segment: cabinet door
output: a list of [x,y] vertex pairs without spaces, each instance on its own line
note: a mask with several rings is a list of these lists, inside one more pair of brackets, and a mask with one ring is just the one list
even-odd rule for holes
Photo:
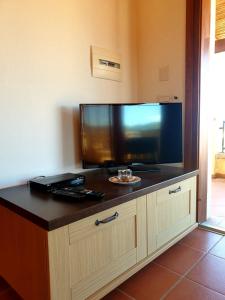
[[[70,246],[70,267],[72,294],[72,299],[84,299],[91,294],[108,283],[134,265],[142,258],[147,255],[146,236],[146,197],[142,197],[137,199],[105,211],[75,223],[69,226]],[[98,221],[106,222],[98,225]]]
[[[57,229],[54,235],[54,246],[52,242],[50,248],[50,254],[53,252],[55,256],[51,260],[52,269],[56,275],[56,283],[52,275],[52,285],[57,291],[54,290],[54,299],[85,299],[96,291],[133,266],[139,261],[147,256],[146,213],[146,196],[144,196],[94,215],[71,224],[64,229],[64,242],[62,242],[62,236],[57,236]],[[66,283],[57,284],[60,280]],[[66,237],[68,234],[68,239],[66,243]],[[64,290],[60,290],[63,285]],[[61,241],[59,245],[57,241]]]
[[194,177],[183,181],[160,190],[154,193],[148,195],[147,201],[148,221],[148,253],[149,255],[179,234],[180,233],[196,222],[196,177]]

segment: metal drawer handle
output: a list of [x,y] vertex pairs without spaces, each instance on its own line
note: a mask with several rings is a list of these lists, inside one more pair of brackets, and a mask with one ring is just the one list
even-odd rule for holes
[[169,190],[169,194],[171,194],[176,193],[181,191],[181,187],[179,186],[177,189],[173,190]]
[[108,223],[116,219],[119,215],[119,214],[117,211],[115,214],[109,217],[102,220],[97,220],[95,221],[95,225],[98,226],[98,225]]

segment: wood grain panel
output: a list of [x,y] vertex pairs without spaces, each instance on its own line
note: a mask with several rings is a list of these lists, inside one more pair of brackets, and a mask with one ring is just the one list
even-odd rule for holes
[[95,225],[95,221],[98,220],[102,220],[111,216],[118,212],[119,215],[118,218],[112,221],[114,225],[115,224],[120,221],[124,218],[131,217],[136,215],[136,200],[134,200],[123,204],[104,211],[89,217],[76,222],[69,225],[69,232],[70,244],[74,243],[78,240],[83,239],[87,236],[89,236],[96,233],[97,232],[102,230],[102,227],[106,228],[111,226],[112,223],[110,222],[106,224],[97,226]]
[[150,255],[156,251],[157,247],[157,219],[156,200],[157,200],[156,196],[156,192],[152,193],[147,195],[147,228],[148,248],[148,255]]
[[[148,255],[152,255],[155,251],[171,240],[196,222],[196,177],[192,178],[184,181],[170,186],[153,193],[147,195],[147,217],[148,239]],[[169,193],[169,191],[173,191],[178,188],[182,189],[176,193]]]
[[[185,181],[180,183],[163,189],[157,192],[157,199],[156,203],[157,215],[157,232],[158,238],[163,231],[163,238],[170,238],[170,236],[174,234],[173,229],[178,230],[178,224],[179,222],[182,229],[183,225],[187,227],[190,222],[191,198],[191,183],[189,179]],[[177,193],[169,193],[172,191],[181,188]]]
[[48,236],[49,252],[49,260],[50,276],[51,296],[51,300],[70,300],[71,298],[70,282],[69,247],[69,238],[68,225],[61,228],[50,232],[49,232]]
[[202,0],[186,0],[186,50],[185,83],[185,121],[184,144],[184,166],[188,168],[198,168],[199,158],[199,124],[200,102],[200,77],[201,45],[201,12]]
[[103,287],[114,279],[121,275],[121,274],[129,269],[133,266],[135,265],[136,259],[136,250],[134,249],[130,251],[125,255],[121,256],[120,258],[115,261],[114,261],[108,266],[107,273],[104,269],[100,269],[97,273],[96,271],[95,276],[93,276],[88,278],[84,281],[80,281],[72,290],[72,299],[75,300],[83,300],[98,290]]
[[208,121],[209,119],[207,113],[209,100],[207,96],[209,95],[209,83],[207,78],[210,73],[208,69],[209,63],[209,57],[212,40],[214,43],[214,34],[211,30],[211,6],[213,2],[210,0],[186,0],[187,7],[186,10],[186,77],[185,100],[185,125],[184,148],[184,167],[190,167],[199,168],[200,172],[198,187],[198,195],[197,199],[198,209],[198,221],[202,222],[206,220],[207,211],[207,184],[208,162]]
[[47,232],[39,227],[4,207],[0,206],[0,235],[1,239],[0,250],[0,275],[7,280],[23,299],[32,300],[50,300],[49,280],[48,253]]
[[221,40],[225,38],[225,0],[216,0],[216,30],[215,35],[216,40]]
[[[146,255],[146,197],[142,197],[129,202],[87,218],[69,226],[70,242],[69,252],[70,262],[70,285],[72,289],[72,299],[84,299],[100,288],[138,262],[136,258],[143,259]],[[112,216],[116,211],[119,214],[117,218],[107,223],[96,226],[95,223],[96,219],[101,220]],[[144,228],[145,233],[141,232]],[[138,237],[140,231],[141,235],[142,236]],[[141,213],[140,217],[137,213]]]
[[137,262],[138,262],[143,259],[147,256],[147,198],[148,197],[144,196],[136,199],[137,207],[137,233]]
[[196,204],[197,200],[197,177],[194,177],[190,180],[192,181],[191,186],[191,224],[195,224],[197,220],[197,202]]
[[127,271],[123,273],[105,286],[89,297],[88,296],[87,300],[97,300],[101,299],[107,294],[129,278],[130,277],[147,265],[156,258],[163,253],[172,246],[178,242],[185,236],[198,227],[198,223],[195,223],[183,232],[174,238],[162,247],[146,258],[134,266],[132,267]]
[[[214,51],[215,37],[215,33],[212,29],[211,22],[211,8],[212,0],[202,0],[202,11],[201,20],[202,24],[201,37],[201,71],[200,100],[200,123],[199,128],[200,132],[199,137],[199,170],[198,193],[197,199],[198,201],[198,221],[202,222],[206,220],[207,214],[207,201],[208,193],[209,171],[209,152],[209,125],[213,116],[211,116],[211,106],[210,104],[213,99],[211,99],[210,82],[211,79],[210,74],[211,73],[210,64],[211,55]],[[215,29],[215,26],[212,28]]]
[[136,248],[136,240],[135,221],[135,217],[133,216],[111,225],[106,228],[102,227],[102,229],[97,231],[95,234],[91,233],[88,237],[82,238],[74,244],[70,246],[70,255],[71,277],[71,286],[73,286],[82,280],[86,279],[90,276],[96,276],[96,272],[100,269],[104,268],[108,269],[112,262],[117,260],[121,256],[125,255],[131,250]]
[[[195,217],[195,210],[194,205],[196,202],[195,185],[196,179],[192,178],[184,181],[179,184],[179,186],[173,185],[157,192],[156,210],[157,212],[157,248],[161,247],[161,246],[180,233],[190,226],[191,226],[193,221]],[[174,191],[176,188],[180,187],[180,191],[176,193],[169,193],[169,191]]]

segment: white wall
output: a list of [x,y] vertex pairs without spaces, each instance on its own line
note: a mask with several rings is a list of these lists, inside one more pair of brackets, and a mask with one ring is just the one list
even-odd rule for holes
[[[154,101],[160,99],[166,99],[172,96],[178,96],[180,100],[184,100],[185,92],[185,43],[186,9],[186,0],[149,0],[138,0],[138,42],[139,46],[138,57],[138,61],[139,93],[139,101]],[[159,81],[159,68],[169,67],[168,81]]]
[[[130,101],[137,99],[136,70],[135,35],[133,34],[134,22],[132,5],[134,0],[41,0],[37,1],[25,0],[0,0],[0,7],[0,128],[0,187],[21,183],[35,176],[55,174],[60,172],[73,171],[80,166],[78,114],[78,104],[83,102]],[[118,51],[122,54],[123,78],[121,83],[99,79],[91,77],[90,66],[90,44]]]
[[[185,43],[185,0],[53,0],[41,0],[37,1],[27,0],[0,0],[0,118],[0,187],[22,183],[35,176],[42,175],[50,175],[70,171],[77,171],[80,167],[78,112],[78,104],[85,102],[150,101],[161,95],[176,95],[184,99],[184,65]],[[122,56],[123,78],[122,82],[115,82],[91,77],[90,64],[90,44],[120,52]],[[169,82],[158,82],[158,68],[169,64]]]

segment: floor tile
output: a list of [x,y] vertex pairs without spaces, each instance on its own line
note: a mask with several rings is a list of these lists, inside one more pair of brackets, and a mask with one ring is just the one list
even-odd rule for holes
[[224,219],[224,217],[209,217],[206,221],[202,223],[203,225],[210,226],[218,226],[218,224],[222,222]]
[[222,237],[221,235],[204,230],[198,229],[196,229],[193,231],[185,237],[180,241],[180,244],[183,244],[199,250],[205,251],[209,251]]
[[171,270],[180,274],[183,274],[189,270],[205,253],[201,251],[193,249],[185,245],[181,244],[176,244],[155,260],[156,263],[166,267]]
[[122,290],[132,297],[138,300],[156,300],[160,299],[163,294],[179,279],[179,276],[174,273],[169,271],[162,267],[152,263],[146,267],[142,270],[133,276],[120,286],[119,289]]
[[129,297],[124,294],[117,289],[116,289],[110,293],[103,298],[101,299],[104,300],[126,300],[133,299]]
[[193,268],[187,276],[187,278],[188,278],[196,282],[216,291],[225,295],[225,260],[221,258],[208,254]]
[[[214,178],[216,179],[212,179],[211,190],[211,200],[209,204],[210,206],[210,215],[218,217],[218,216],[225,217],[225,204],[224,200],[225,184],[225,179],[223,178]],[[224,225],[223,226],[224,223],[219,226],[218,224],[219,227],[223,227]]]
[[222,295],[216,292],[189,280],[185,279],[183,279],[165,298],[167,300],[208,300],[225,300],[225,296]]
[[5,290],[9,288],[10,288],[6,281],[1,277],[0,278],[0,293]]
[[214,246],[210,251],[210,253],[217,256],[225,259],[225,237],[223,237],[219,242],[219,243]]
[[225,205],[223,204],[214,204],[212,208],[210,214],[212,215],[210,216],[216,217],[214,216],[223,218],[225,217],[224,213],[225,215]]
[[225,229],[225,217],[223,217],[223,220],[218,224],[218,228],[219,227],[223,229]]

